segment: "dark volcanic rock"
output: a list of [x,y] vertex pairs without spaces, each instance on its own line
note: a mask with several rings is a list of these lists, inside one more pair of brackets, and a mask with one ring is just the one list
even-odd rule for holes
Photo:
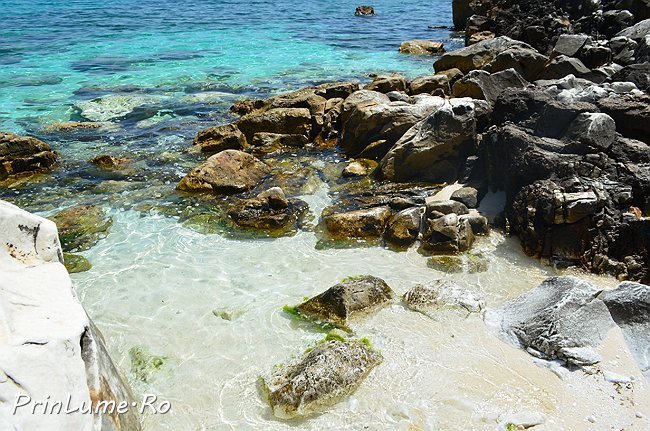
[[501,92],[507,88],[526,88],[527,82],[513,69],[507,69],[491,74],[482,70],[475,70],[470,72],[457,81],[453,86],[452,91],[454,97],[469,97],[475,99],[480,99],[488,101],[488,103],[493,104]]

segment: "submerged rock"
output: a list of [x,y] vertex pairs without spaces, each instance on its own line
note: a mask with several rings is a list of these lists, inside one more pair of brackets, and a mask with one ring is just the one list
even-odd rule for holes
[[77,254],[67,253],[63,253],[64,264],[69,273],[76,273],[88,271],[93,267],[89,260],[82,256]]
[[[62,262],[62,253],[54,223],[21,210],[12,205],[0,200],[0,289],[3,293],[3,312],[0,318],[1,326],[12,330],[0,332],[0,350],[2,354],[0,394],[3,400],[17,400],[19,396],[31,398],[32,402],[49,402],[50,407],[58,401],[89,411],[100,403],[124,403],[130,407],[134,399],[128,384],[122,377],[108,354],[101,334],[90,319],[75,295],[71,280]],[[31,403],[14,411],[7,404],[0,409],[0,422],[2,429],[47,430],[97,430],[102,431],[141,430],[138,409],[128,408],[124,414],[55,414],[38,407],[34,414]]]
[[232,194],[248,190],[256,186],[264,177],[270,173],[270,168],[263,162],[251,155],[237,150],[226,150],[212,156],[205,162],[191,171],[178,183],[177,190],[189,192],[210,192],[216,194]]
[[341,327],[347,327],[350,319],[366,314],[388,304],[394,296],[393,292],[383,279],[371,276],[356,276],[345,280],[333,286],[324,292],[295,307],[300,314],[310,319],[328,323]]
[[444,46],[442,42],[433,41],[429,40],[410,40],[401,43],[399,50],[400,52],[405,54],[420,55],[436,55],[441,54],[445,52]]
[[368,159],[352,159],[347,165],[344,169],[342,173],[342,177],[368,176],[374,172],[378,165],[376,161]]
[[294,227],[308,207],[306,203],[297,199],[288,200],[280,187],[274,187],[261,193],[254,198],[243,200],[229,209],[227,213],[237,225],[243,227],[269,231],[286,230]]
[[106,154],[102,154],[96,156],[89,160],[89,162],[95,165],[100,169],[105,170],[113,170],[122,166],[128,162],[129,160],[125,158],[120,158],[110,155]]
[[69,252],[82,251],[87,250],[92,247],[100,240],[107,236],[113,223],[112,217],[108,216],[101,207],[93,205],[80,205],[65,209],[51,216],[51,220],[55,222],[57,226],[63,250]]
[[472,313],[472,312],[479,313],[485,306],[483,299],[472,292],[464,290],[457,284],[451,281],[437,280],[431,283],[416,285],[404,295],[403,299],[409,308],[422,313],[431,317],[435,317],[435,312],[444,308],[460,308]]
[[[81,116],[88,120],[98,122],[104,122],[118,119],[126,116],[131,113],[137,108],[156,103],[160,100],[158,98],[151,96],[132,94],[127,95],[119,94],[114,95],[109,95],[90,100],[77,102],[75,105],[79,110]],[[152,112],[149,116],[153,116],[156,112]]]
[[295,363],[278,367],[267,377],[261,379],[274,415],[284,419],[307,415],[317,412],[351,394],[361,383],[374,367],[380,364],[383,359],[380,353],[374,350],[362,341],[350,340],[346,341],[330,340],[317,345],[306,353]]
[[19,176],[27,176],[38,173],[49,172],[57,161],[57,155],[49,145],[33,137],[25,137],[6,132],[0,132],[0,181]]

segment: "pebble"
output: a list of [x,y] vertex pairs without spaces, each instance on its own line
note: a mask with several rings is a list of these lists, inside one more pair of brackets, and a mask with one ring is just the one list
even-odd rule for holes
[[587,419],[590,423],[594,423],[596,422],[596,418],[594,416],[591,416],[587,417]]

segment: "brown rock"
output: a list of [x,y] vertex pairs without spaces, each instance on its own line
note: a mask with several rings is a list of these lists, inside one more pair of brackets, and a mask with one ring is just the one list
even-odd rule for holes
[[200,131],[194,140],[194,145],[198,146],[203,153],[209,156],[228,149],[241,150],[247,147],[247,143],[246,138],[239,129],[236,124],[227,124],[213,127]]
[[49,145],[33,137],[25,137],[6,132],[0,132],[0,182],[11,177],[24,176],[39,173],[49,172],[57,160],[57,155]]
[[392,213],[389,207],[385,206],[371,208],[332,214],[325,217],[323,221],[324,225],[329,236],[334,239],[365,238],[378,238],[383,232],[386,224]]
[[399,51],[404,54],[421,55],[437,55],[441,54],[445,52],[444,46],[442,42],[438,42],[427,40],[409,40],[401,43]]
[[192,170],[179,183],[176,189],[188,192],[209,192],[217,194],[231,194],[248,190],[256,186],[270,172],[270,168],[260,160],[249,154],[236,150],[226,150],[212,156],[204,163]]
[[98,155],[89,160],[89,162],[95,165],[100,169],[105,170],[111,170],[115,169],[128,162],[128,159],[115,157],[111,155],[105,154],[101,154],[103,155]]

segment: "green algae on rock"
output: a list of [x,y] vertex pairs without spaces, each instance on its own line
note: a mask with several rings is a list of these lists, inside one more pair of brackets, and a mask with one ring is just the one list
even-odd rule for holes
[[296,311],[310,319],[329,323],[344,329],[348,327],[349,320],[370,312],[388,304],[394,296],[393,291],[383,279],[368,275],[345,280],[331,287],[327,290],[295,307]]
[[60,211],[49,218],[57,224],[57,226],[63,250],[68,252],[81,251],[87,250],[92,247],[100,240],[107,236],[113,223],[112,217],[108,216],[101,207],[94,205],[79,205]]
[[135,378],[143,382],[149,382],[153,376],[153,374],[162,368],[168,358],[164,356],[156,356],[151,354],[146,348],[139,346],[134,346],[129,351],[129,356],[131,363],[131,371]]
[[13,133],[0,132],[0,181],[5,181],[9,179],[20,177],[27,177],[34,174],[48,172],[57,163],[57,155],[49,145],[38,139],[32,137],[20,136]]
[[84,272],[90,270],[92,266],[91,262],[83,256],[77,254],[67,253],[63,253],[64,264],[69,273],[75,273]]
[[332,335],[323,342],[318,343],[310,349],[297,361],[288,365],[281,365],[273,369],[269,376],[260,379],[268,401],[276,417],[286,419],[313,414],[351,394],[362,382],[374,367],[380,364],[383,359],[382,355],[368,346],[366,342],[354,340],[345,340],[340,336]]

